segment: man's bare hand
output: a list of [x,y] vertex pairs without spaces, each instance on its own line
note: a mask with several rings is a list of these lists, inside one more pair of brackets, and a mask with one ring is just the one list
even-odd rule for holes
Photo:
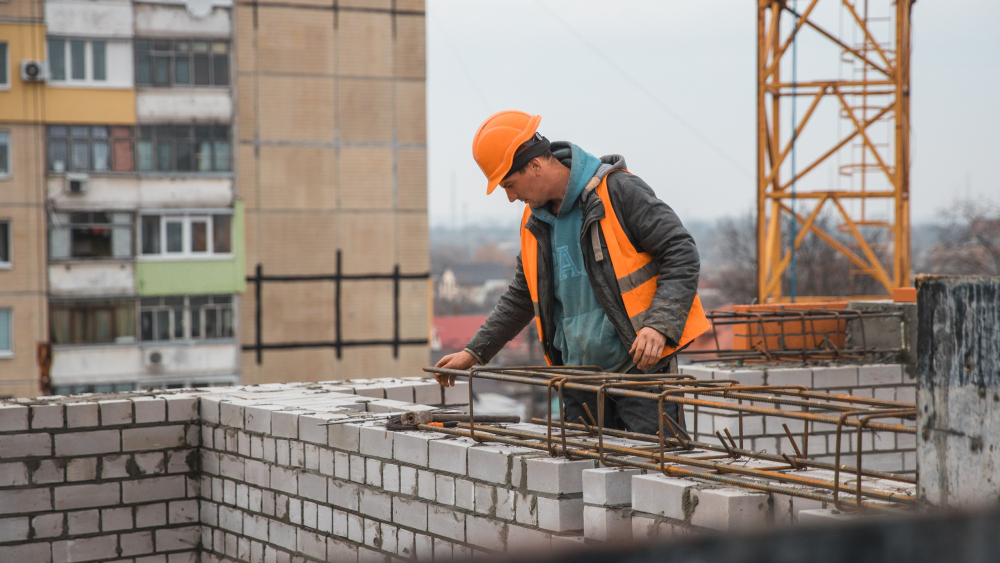
[[[459,370],[466,370],[475,365],[477,361],[474,356],[464,350],[459,352],[445,356],[435,365],[435,367]],[[454,386],[456,377],[455,375],[435,374],[435,378],[442,386],[447,387]]]
[[654,329],[649,327],[644,327],[639,331],[635,340],[629,352],[631,354],[639,369],[644,371],[652,367],[660,360],[666,341],[666,337]]

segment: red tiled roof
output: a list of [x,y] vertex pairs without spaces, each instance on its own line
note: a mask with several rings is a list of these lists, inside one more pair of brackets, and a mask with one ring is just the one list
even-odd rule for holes
[[[438,340],[444,350],[461,350],[466,346],[480,326],[485,322],[487,315],[456,315],[452,316],[434,316],[434,325]],[[523,344],[525,332],[521,331],[507,346],[519,347]]]

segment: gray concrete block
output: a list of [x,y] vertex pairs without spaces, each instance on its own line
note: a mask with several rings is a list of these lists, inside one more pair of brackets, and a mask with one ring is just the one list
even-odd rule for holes
[[858,368],[854,366],[838,366],[840,367],[813,368],[813,385],[815,389],[840,388],[849,388],[858,386]]
[[328,480],[328,502],[336,508],[340,508],[357,511],[359,506],[359,488],[356,484],[335,479]]
[[54,488],[54,506],[56,510],[66,510],[78,508],[87,508],[114,505],[120,503],[120,488],[118,483],[105,483],[103,484],[90,484],[63,486]]
[[659,474],[649,474],[632,476],[632,508],[637,511],[656,515],[665,516],[679,520],[685,520],[686,516],[685,507],[688,511],[692,510],[690,497],[698,483],[692,480],[669,477]]
[[584,470],[596,468],[596,460],[570,460],[562,458],[547,458],[532,458],[526,460],[528,490],[554,494],[571,494],[583,492],[582,474]]
[[66,411],[67,427],[72,428],[93,427],[99,425],[99,408],[97,403],[71,403],[66,405]]
[[290,494],[296,494],[298,489],[297,484],[297,472],[293,469],[287,469],[277,466],[272,466],[271,472],[270,488]]
[[122,430],[122,451],[137,451],[183,447],[187,445],[186,440],[185,427],[181,424],[171,426],[165,426],[138,428],[127,428]]
[[692,497],[697,496],[698,501],[694,508],[694,512],[690,520],[693,525],[724,531],[759,528],[766,525],[769,502],[768,494],[742,489],[725,489],[702,489],[692,492]]
[[271,414],[271,434],[276,437],[292,438],[299,439],[298,430],[299,416],[303,411],[273,411]]
[[186,481],[184,476],[172,476],[158,477],[122,482],[122,498],[124,503],[141,503],[161,500],[185,498],[187,493]]
[[395,496],[392,500],[392,520],[395,524],[417,530],[427,531],[427,521],[428,507],[426,503],[416,500],[410,500]]
[[584,509],[584,537],[588,540],[604,542],[624,543],[632,541],[632,523],[630,517],[624,517],[622,509],[608,508],[603,506],[587,505]]
[[477,444],[474,440],[462,438],[447,438],[429,442],[429,453],[428,466],[436,470],[459,474],[467,474],[467,456],[469,449]]
[[172,422],[181,422],[196,421],[199,417],[198,398],[192,396],[180,395],[171,395],[164,397],[167,404],[168,420]]
[[899,364],[880,364],[878,365],[863,365],[858,367],[859,385],[864,386],[887,385],[901,384],[904,382],[903,377],[903,366]]
[[507,540],[507,525],[499,521],[484,517],[468,515],[466,518],[466,542],[480,548],[496,552],[501,552],[506,550]]
[[542,529],[557,532],[563,532],[579,530],[583,529],[583,498],[559,499],[544,497],[537,497],[538,515],[538,527]]
[[385,459],[393,459],[393,438],[396,432],[390,432],[381,426],[361,426],[359,433],[359,449],[361,454]]
[[30,415],[32,429],[61,428],[65,425],[64,416],[64,405],[58,404],[52,405],[32,405]]
[[140,424],[166,422],[166,402],[163,398],[147,397],[137,397],[133,399],[135,408],[135,423]]
[[57,434],[55,438],[55,455],[60,456],[77,456],[117,452],[121,451],[120,430],[99,430],[98,431]]
[[0,543],[23,541],[28,540],[30,529],[30,520],[26,517],[18,517],[16,518],[6,518],[0,519]]
[[23,462],[12,462],[10,463],[0,463],[0,487],[10,487],[29,484],[29,474],[27,465]]
[[30,520],[33,533],[34,538],[44,538],[61,536],[64,531],[65,517],[65,513],[52,513],[36,516]]
[[78,458],[72,459],[67,463],[66,470],[66,480],[70,482],[86,481],[95,480],[97,477],[97,457],[90,457],[88,458]]
[[630,505],[632,501],[632,476],[641,474],[641,470],[637,469],[611,468],[601,468],[587,469],[582,472],[582,488],[584,503],[589,504],[612,506]]
[[366,516],[377,520],[388,521],[392,521],[392,497],[388,494],[373,490],[366,487],[360,490],[359,507],[359,511]]
[[35,434],[18,434],[0,435],[0,459],[8,459],[26,457],[47,457],[52,455],[52,439],[50,435],[42,433]]
[[118,537],[113,535],[57,541],[52,543],[52,556],[55,561],[91,561],[105,558],[110,554],[115,554],[118,546]]

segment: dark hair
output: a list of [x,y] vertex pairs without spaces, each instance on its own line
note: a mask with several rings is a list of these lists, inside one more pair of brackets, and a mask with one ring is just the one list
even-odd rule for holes
[[536,158],[551,159],[555,159],[550,149],[550,143],[546,138],[536,133],[533,137],[518,147],[513,159],[511,167],[504,178],[508,177],[515,173],[519,173],[523,171],[527,164]]

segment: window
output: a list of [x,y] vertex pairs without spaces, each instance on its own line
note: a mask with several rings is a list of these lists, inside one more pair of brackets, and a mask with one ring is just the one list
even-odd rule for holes
[[11,235],[10,222],[6,220],[0,220],[0,268],[9,268],[11,265]]
[[160,126],[140,126],[137,144],[138,170],[144,172],[152,171],[163,172],[179,171],[184,172],[222,172],[230,170],[230,157],[229,127],[222,125],[180,126],[162,125]]
[[5,42],[0,42],[0,89],[7,89],[10,85],[9,67],[10,69],[8,54],[8,44]]
[[131,171],[133,167],[133,160],[131,140],[131,128],[126,126],[113,126],[53,125],[48,127],[48,150],[49,170],[56,173],[71,172],[118,172]]
[[136,69],[136,83],[140,85],[165,86],[178,85],[213,86],[229,86],[229,42],[182,39],[173,40],[163,39],[137,39],[135,43]]
[[50,217],[50,258],[54,260],[77,259],[98,259],[102,258],[123,259],[132,257],[133,229],[133,221],[131,213],[119,212],[73,212],[69,213],[52,213]]
[[13,353],[12,331],[12,309],[8,308],[0,308],[0,358],[12,357]]
[[59,82],[107,82],[107,42],[102,40],[50,38],[48,42],[49,66],[49,76],[52,81]]
[[141,220],[141,250],[143,255],[178,256],[208,256],[232,253],[232,215],[225,213],[207,215],[180,214],[162,215],[142,215]]
[[110,301],[52,302],[50,306],[50,314],[51,340],[53,344],[77,344],[126,343],[135,341],[135,302],[131,300],[108,300]]
[[7,177],[11,175],[10,164],[10,133],[5,131],[0,131],[0,177]]
[[142,341],[160,341],[202,339],[220,339],[233,337],[233,310],[232,295],[214,295],[213,296],[165,297],[141,298],[140,303],[140,337]]

